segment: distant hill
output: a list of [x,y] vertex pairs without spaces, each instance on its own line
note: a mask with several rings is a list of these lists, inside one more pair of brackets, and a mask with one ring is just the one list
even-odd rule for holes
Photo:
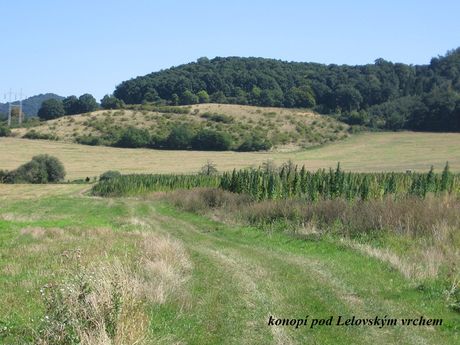
[[374,64],[351,66],[345,65],[293,62],[262,58],[226,57],[217,57],[213,59],[201,58],[194,62],[163,70],[123,82],[115,88],[114,95],[128,104],[136,104],[144,102],[164,102],[174,105],[213,102],[282,107],[304,107],[311,108],[321,113],[335,114],[347,123],[392,130],[407,129],[429,131],[460,131],[460,47],[440,57],[434,58],[426,65],[412,65],[390,62],[383,59],[376,59]]
[[[61,100],[65,98],[53,93],[47,93],[45,94],[41,94],[30,97],[22,101],[23,107],[23,111],[27,118],[28,117],[37,116],[38,111],[41,106],[42,102],[49,99],[56,99]],[[8,103],[0,103],[0,114],[6,115],[8,112]]]

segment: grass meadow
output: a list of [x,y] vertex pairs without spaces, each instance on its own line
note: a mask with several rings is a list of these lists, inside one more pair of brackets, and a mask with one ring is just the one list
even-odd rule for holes
[[333,167],[340,161],[342,169],[362,172],[385,171],[393,171],[404,172],[409,169],[414,171],[427,172],[432,164],[439,173],[448,160],[452,171],[460,171],[460,133],[441,133],[388,132],[384,133],[366,133],[355,135],[342,141],[310,149],[291,152],[258,152],[254,153],[232,152],[174,151],[143,149],[126,149],[96,146],[89,146],[53,141],[20,139],[16,138],[0,138],[0,169],[13,169],[30,160],[34,155],[45,153],[58,157],[65,164],[68,180],[98,176],[108,170],[118,170],[123,173],[196,173],[209,160],[215,163],[219,171],[228,171],[234,168],[257,167],[269,160],[279,165],[290,159],[300,165],[305,165],[308,170]]

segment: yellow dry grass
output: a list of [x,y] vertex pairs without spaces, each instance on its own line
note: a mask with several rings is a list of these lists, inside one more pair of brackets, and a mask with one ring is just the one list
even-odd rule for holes
[[[351,137],[343,141],[311,149],[292,152],[256,152],[248,153],[232,152],[168,151],[145,149],[126,149],[106,147],[96,147],[60,142],[11,138],[0,138],[0,169],[13,169],[30,160],[34,155],[46,153],[58,157],[64,164],[69,180],[97,176],[108,170],[118,170],[124,173],[196,173],[209,159],[215,163],[219,171],[254,166],[256,167],[269,159],[278,164],[290,159],[311,169],[334,167],[339,161],[345,170],[362,171],[405,171],[409,169],[417,171],[427,171],[432,164],[439,172],[448,160],[453,171],[460,171],[460,133],[436,133],[392,132],[390,133],[365,133]],[[3,185],[0,190],[0,198],[9,191]],[[36,193],[29,190],[37,187],[24,186],[24,193]],[[57,190],[63,187],[53,186]]]
[[[44,197],[70,195],[80,193],[89,187],[86,185],[80,185],[60,184],[52,185],[54,184],[43,185],[21,184],[0,184],[0,200],[9,200],[36,199]],[[6,169],[2,166],[0,169]],[[8,169],[14,169],[12,167]]]

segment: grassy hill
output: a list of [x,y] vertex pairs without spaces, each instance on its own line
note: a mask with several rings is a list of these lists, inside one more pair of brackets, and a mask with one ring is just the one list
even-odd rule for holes
[[[166,138],[174,127],[184,125],[193,130],[204,128],[226,133],[230,135],[235,147],[239,147],[250,135],[256,135],[270,141],[276,149],[293,149],[318,145],[347,138],[349,126],[326,116],[321,116],[307,110],[271,108],[221,104],[201,104],[187,107],[174,107],[134,106],[125,110],[103,110],[80,115],[67,116],[54,120],[44,122],[32,129],[36,133],[35,137],[47,137],[69,142],[97,143],[108,145],[114,145],[125,128],[131,126],[148,130],[151,136],[155,138]],[[18,136],[23,136],[32,130],[23,128],[13,131]]]
[[283,152],[228,152],[172,151],[145,149],[127,149],[96,146],[97,147],[54,141],[21,139],[17,138],[0,138],[0,169],[13,169],[30,160],[33,155],[45,153],[58,157],[64,163],[69,179],[82,178],[96,176],[107,170],[119,170],[124,173],[176,173],[197,172],[208,159],[216,164],[219,171],[252,166],[258,166],[269,159],[278,165],[290,159],[311,169],[334,167],[339,160],[343,169],[357,171],[405,171],[409,169],[426,172],[432,164],[440,172],[447,160],[453,171],[460,171],[460,133],[438,133],[388,132],[384,133],[364,133],[352,136],[342,141],[306,150]]

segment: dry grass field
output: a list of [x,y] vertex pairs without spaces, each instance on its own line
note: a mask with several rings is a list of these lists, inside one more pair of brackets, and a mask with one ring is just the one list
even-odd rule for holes
[[278,164],[290,159],[311,169],[334,167],[339,161],[345,170],[362,171],[405,171],[409,169],[426,172],[432,164],[439,172],[448,160],[453,171],[460,171],[460,134],[448,133],[424,133],[400,132],[398,133],[367,133],[356,135],[342,141],[315,148],[290,152],[258,152],[254,153],[187,151],[166,151],[146,149],[126,149],[96,146],[87,146],[56,141],[30,140],[15,138],[0,138],[0,169],[13,169],[30,160],[32,156],[45,153],[58,157],[65,165],[68,179],[73,179],[97,176],[106,170],[118,170],[124,173],[196,173],[209,159],[216,164],[219,171],[252,166],[256,167],[269,159]]

